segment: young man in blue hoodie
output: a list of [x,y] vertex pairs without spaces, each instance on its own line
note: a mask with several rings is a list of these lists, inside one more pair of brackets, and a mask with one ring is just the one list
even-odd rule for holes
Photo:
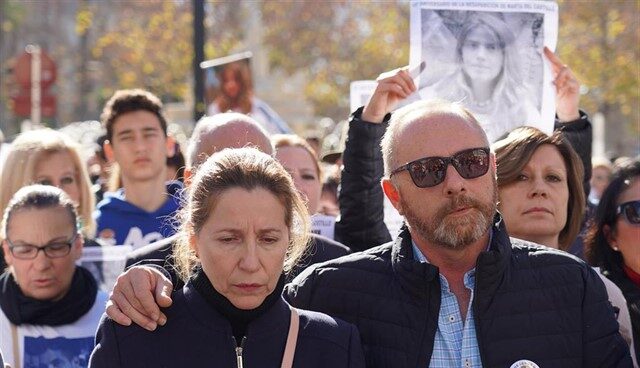
[[148,91],[135,89],[117,91],[106,104],[100,117],[108,135],[104,145],[105,154],[109,160],[119,165],[122,188],[115,192],[107,193],[97,207],[96,214],[98,237],[114,245],[131,245],[135,249],[174,234],[173,218],[180,205],[180,196],[182,185],[178,182],[165,182],[166,172],[166,158],[172,154],[173,144],[167,137],[167,123],[162,113],[162,103],[157,97]]

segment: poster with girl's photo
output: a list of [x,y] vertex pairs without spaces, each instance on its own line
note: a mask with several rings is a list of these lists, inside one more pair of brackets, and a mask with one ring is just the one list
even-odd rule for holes
[[201,62],[200,66],[204,73],[205,87],[205,104],[207,108],[207,115],[213,115],[230,111],[237,112],[251,116],[270,134],[289,134],[293,132],[286,122],[264,101],[258,98],[255,94],[254,84],[251,66],[252,53],[248,51]]
[[548,133],[552,133],[555,110],[554,91],[551,72],[543,56],[543,48],[546,46],[555,51],[558,23],[558,7],[553,1],[414,1],[411,5],[411,32],[410,65],[417,65],[424,61],[426,66],[417,79],[420,98],[440,98],[463,103],[479,120],[492,143],[514,128],[523,125],[534,126]]

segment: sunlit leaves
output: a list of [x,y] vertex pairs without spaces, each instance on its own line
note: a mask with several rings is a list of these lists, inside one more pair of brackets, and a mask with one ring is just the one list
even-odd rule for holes
[[76,15],[76,25],[75,30],[78,35],[84,35],[91,26],[93,18],[93,12],[88,9],[83,9],[78,11]]
[[264,3],[262,7],[264,24],[266,29],[265,40],[269,50],[269,57],[272,68],[281,68],[290,73],[302,70],[307,72],[310,79],[305,88],[305,96],[313,104],[316,114],[342,119],[348,115],[349,99],[349,85],[351,81],[363,79],[374,79],[382,72],[407,64],[409,60],[409,11],[407,3],[362,1],[356,2],[324,2],[320,3],[312,1],[278,2],[269,1]]
[[98,38],[92,50],[93,57],[103,61],[105,88],[102,95],[104,96],[119,88],[132,88],[137,87],[146,88],[169,100],[184,100],[188,91],[188,79],[192,65],[193,52],[192,39],[192,16],[190,2],[180,4],[174,1],[129,2],[126,6],[114,7],[113,11],[118,12],[118,23]]
[[588,87],[588,93],[581,98],[581,106],[592,112],[603,110],[618,110],[628,118],[630,129],[635,129],[634,134],[640,134],[637,129],[640,124],[640,58],[640,28],[639,3],[634,1],[581,2],[566,0],[560,2],[560,23],[558,52],[563,61],[569,65],[582,83]]

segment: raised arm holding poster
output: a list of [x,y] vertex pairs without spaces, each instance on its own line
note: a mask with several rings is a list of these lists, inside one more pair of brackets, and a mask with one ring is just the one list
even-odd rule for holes
[[534,126],[548,133],[552,133],[555,113],[555,94],[551,72],[543,57],[543,46],[554,51],[557,42],[558,10],[556,2],[544,1],[414,1],[411,5],[410,65],[417,65],[424,61],[427,67],[416,77],[420,98],[441,98],[462,103],[474,113],[487,133],[489,140],[493,142],[514,128],[523,125]]

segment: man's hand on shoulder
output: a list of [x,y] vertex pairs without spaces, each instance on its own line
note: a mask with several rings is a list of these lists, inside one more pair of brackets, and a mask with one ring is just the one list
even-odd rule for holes
[[119,276],[110,295],[106,308],[107,315],[117,323],[128,326],[133,322],[150,331],[154,331],[158,324],[163,326],[166,322],[166,316],[160,311],[160,307],[167,307],[171,305],[172,301],[170,297],[173,285],[163,273],[153,267],[143,266],[134,266]]

